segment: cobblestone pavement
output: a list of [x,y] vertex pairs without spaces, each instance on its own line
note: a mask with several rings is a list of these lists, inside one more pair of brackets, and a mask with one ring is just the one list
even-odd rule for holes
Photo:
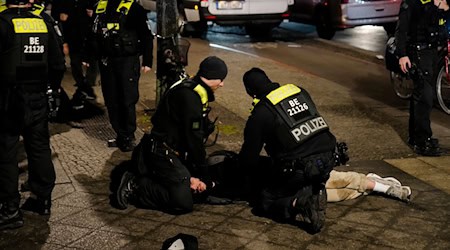
[[[364,173],[372,172],[394,176],[413,189],[413,202],[407,204],[381,196],[371,195],[344,202],[328,204],[326,226],[321,233],[314,235],[309,234],[297,226],[277,223],[265,218],[255,216],[245,204],[236,204],[224,206],[196,205],[194,213],[177,216],[165,214],[161,212],[130,207],[123,211],[112,208],[109,204],[109,176],[112,168],[120,162],[130,158],[130,153],[122,153],[116,148],[107,147],[106,140],[114,136],[106,115],[82,121],[83,128],[73,128],[64,124],[51,124],[51,142],[57,175],[57,184],[54,191],[52,213],[49,218],[25,212],[25,226],[17,230],[0,231],[0,249],[160,249],[163,241],[179,233],[186,233],[198,237],[200,249],[450,249],[450,230],[448,226],[450,219],[450,188],[449,179],[450,157],[433,158],[419,157],[386,160],[372,159],[367,160],[359,156],[347,166],[338,167],[339,170],[354,170]],[[224,99],[219,98],[215,108],[220,115],[219,127],[221,131],[218,144],[208,150],[226,149],[238,150],[245,116],[235,110],[243,109],[240,103],[231,105]],[[237,54],[229,55],[222,52],[205,50],[203,43],[194,41],[191,65],[197,65],[206,54],[219,54],[230,61],[243,63],[229,63],[231,73],[240,72],[251,65],[268,66],[272,62],[259,58],[251,58]],[[142,115],[144,107],[151,108],[154,101],[154,83],[154,76],[145,75],[141,83],[141,104],[138,111]],[[68,73],[63,84],[69,93],[73,90],[71,79]],[[235,88],[232,82],[237,81],[230,76],[230,89]],[[141,115],[142,125],[149,119]],[[143,135],[140,129],[137,133],[138,138]],[[27,177],[23,174],[21,182]],[[279,77],[285,73],[280,71]],[[29,194],[23,193],[24,198]]]

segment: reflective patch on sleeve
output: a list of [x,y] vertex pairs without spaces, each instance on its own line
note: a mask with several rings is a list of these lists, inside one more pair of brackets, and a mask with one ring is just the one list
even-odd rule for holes
[[12,20],[14,27],[15,33],[48,33],[47,27],[45,23],[42,19],[36,18],[17,18]]

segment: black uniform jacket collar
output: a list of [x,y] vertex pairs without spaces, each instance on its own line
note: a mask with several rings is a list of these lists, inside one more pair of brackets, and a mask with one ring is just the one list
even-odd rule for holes
[[197,76],[194,76],[193,80],[197,83],[204,87],[206,89],[208,97],[208,102],[213,102],[215,99],[214,93],[208,85],[202,81],[200,77],[196,75]]

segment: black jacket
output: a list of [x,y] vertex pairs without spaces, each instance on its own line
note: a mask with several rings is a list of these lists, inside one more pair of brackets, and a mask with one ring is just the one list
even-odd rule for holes
[[[204,129],[203,107],[199,95],[192,88],[184,87],[178,87],[168,91],[161,101],[156,111],[151,120],[153,125],[152,134],[157,135],[165,141],[170,147],[179,152],[181,156],[187,155],[186,164],[193,176],[199,177],[204,174],[205,160],[206,154],[203,142],[205,135]],[[214,95],[210,88],[198,77],[191,79],[196,83],[201,85],[206,89],[208,96],[208,102],[214,101]]]
[[[138,54],[143,56],[142,66],[152,67],[153,55],[153,36],[147,24],[147,11],[140,5],[134,2],[131,6],[129,12],[126,16],[125,23],[120,29],[129,34],[137,34],[138,43],[139,45]],[[99,22],[111,22],[118,23],[117,18],[118,14],[116,10],[122,0],[109,0],[107,6],[105,13],[97,14],[94,8],[94,18],[100,19]],[[98,30],[95,35],[99,48],[98,52],[99,52],[98,56],[103,57],[110,57],[104,45],[106,40],[97,27],[93,28]],[[88,52],[92,55],[92,50]],[[94,23],[93,25],[95,26],[98,24]]]
[[440,45],[446,46],[447,31],[444,23],[440,23],[441,20],[447,20],[450,12],[441,10],[437,8],[432,0],[429,2],[424,4],[419,0],[403,0],[399,14],[399,19],[397,25],[395,37],[396,37],[397,52],[400,57],[408,56],[408,46],[418,44],[429,44],[435,48]]
[[[281,126],[277,122],[278,115],[275,114],[268,106],[261,103],[262,104],[256,104],[252,113],[248,119],[244,131],[244,141],[239,156],[239,163],[246,173],[248,174],[253,171],[258,171],[258,166],[259,156],[264,146],[269,157],[287,153],[285,152],[279,152],[282,147],[275,142],[279,141],[274,137],[277,126]],[[289,158],[301,158],[315,154],[334,151],[336,140],[333,134],[327,130],[318,134],[301,144],[292,152],[290,152]],[[267,95],[271,91],[277,88],[279,85],[273,82],[273,87],[266,92],[263,96]],[[302,90],[308,97],[309,95],[306,90],[302,89]]]

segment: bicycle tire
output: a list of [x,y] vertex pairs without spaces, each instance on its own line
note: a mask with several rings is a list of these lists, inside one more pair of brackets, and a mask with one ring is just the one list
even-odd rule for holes
[[447,78],[446,74],[445,67],[446,66],[442,65],[439,72],[438,76],[436,80],[436,96],[438,103],[440,107],[445,113],[450,115],[450,82]]
[[390,78],[395,94],[402,99],[408,99],[412,96],[413,90],[413,85],[414,87],[412,80],[408,79],[408,80],[403,76],[397,73],[391,71],[390,74]]

